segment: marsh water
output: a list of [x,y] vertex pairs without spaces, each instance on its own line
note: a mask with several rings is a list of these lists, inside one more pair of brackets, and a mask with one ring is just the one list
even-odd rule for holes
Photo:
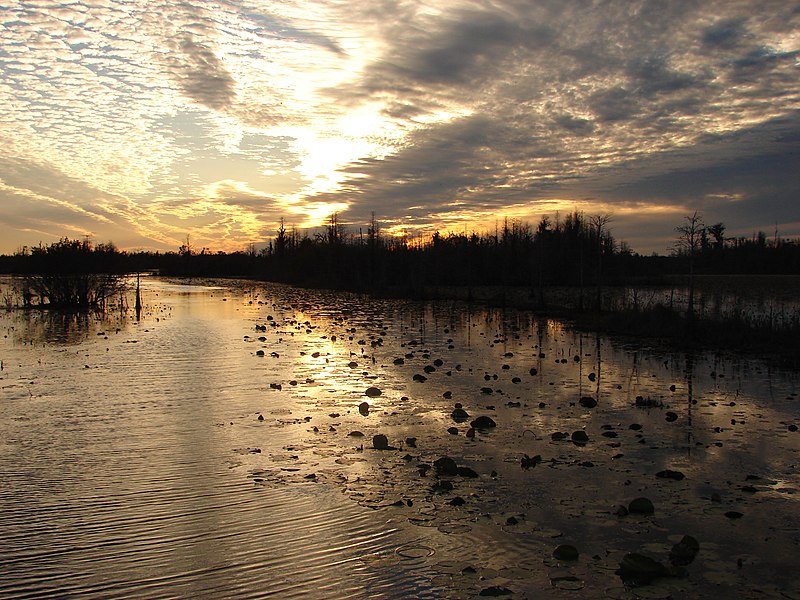
[[[713,353],[675,353],[657,344],[599,336],[521,311],[490,309],[461,303],[388,301],[247,282],[179,282],[145,278],[140,319],[129,309],[85,318],[29,309],[0,312],[0,598],[466,598],[493,595],[516,598],[800,597],[799,376],[756,357]],[[698,539],[700,551],[680,577],[659,577],[643,586],[625,584],[615,572],[626,553],[638,553],[668,565],[671,547],[686,534]],[[641,496],[653,502],[654,514],[626,514],[630,501]],[[576,560],[555,559],[554,548],[572,544],[580,553]],[[460,468],[455,473],[435,462],[446,455]],[[479,416],[491,417],[495,427],[470,427]],[[453,419],[457,402],[470,415]]]

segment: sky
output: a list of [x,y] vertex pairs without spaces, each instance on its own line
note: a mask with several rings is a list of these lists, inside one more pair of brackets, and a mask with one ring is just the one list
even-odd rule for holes
[[724,222],[727,235],[800,237],[800,1],[628,0],[280,0],[268,1],[6,0],[0,4],[0,254],[66,237],[113,243],[125,250],[175,250],[188,239],[194,249],[238,251],[274,238],[279,220],[299,229],[319,226],[334,212],[354,235],[375,215],[384,233],[424,238],[435,232],[490,232],[506,218],[532,224],[576,211],[611,216],[610,232],[639,253],[668,252],[685,217],[697,211],[708,224]]

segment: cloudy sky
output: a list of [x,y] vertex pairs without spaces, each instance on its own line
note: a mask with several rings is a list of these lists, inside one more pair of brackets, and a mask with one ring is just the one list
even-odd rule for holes
[[434,231],[490,231],[504,217],[531,222],[577,210],[590,215],[610,212],[612,233],[641,253],[666,252],[683,217],[698,209],[708,223],[725,222],[729,235],[750,235],[756,229],[783,236],[800,236],[800,1],[742,0],[289,0],[271,1],[5,0],[0,13],[0,253],[66,236],[113,242],[122,248],[174,250],[189,237],[192,246],[232,252],[274,236],[279,218],[299,228],[317,225],[335,211],[354,233],[374,213],[387,232],[426,235]]

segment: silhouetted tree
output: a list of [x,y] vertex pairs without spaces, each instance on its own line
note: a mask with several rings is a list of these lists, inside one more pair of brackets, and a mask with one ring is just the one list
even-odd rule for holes
[[596,261],[596,309],[602,312],[602,280],[604,241],[605,232],[607,225],[612,219],[611,214],[607,214],[594,215],[590,218],[590,222],[594,230],[594,234],[596,238],[597,245],[596,250],[597,254]]
[[289,239],[283,218],[281,217],[274,244],[274,251],[277,256],[281,257],[286,254],[289,244]]
[[707,227],[708,233],[712,236],[713,240],[713,244],[714,248],[720,249],[724,247],[724,234],[726,227],[722,222],[719,222]]
[[675,246],[679,254],[686,256],[688,259],[688,295],[687,318],[691,321],[694,316],[695,270],[695,259],[701,247],[701,242],[705,228],[702,221],[702,216],[695,211],[691,216],[684,217],[684,224],[675,228],[678,235]]

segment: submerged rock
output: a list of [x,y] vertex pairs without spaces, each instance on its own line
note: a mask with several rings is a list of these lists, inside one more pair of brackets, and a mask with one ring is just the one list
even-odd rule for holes
[[369,414],[370,406],[367,402],[363,402],[359,405],[358,409],[360,414],[364,416],[368,416]]
[[367,388],[365,392],[365,395],[372,398],[381,396],[382,392],[379,388],[373,386],[368,388]]
[[496,427],[496,422],[492,418],[488,416],[483,415],[478,417],[470,423],[471,427],[478,429],[483,429],[492,428]]
[[457,422],[463,422],[470,418],[470,416],[464,408],[457,407],[452,411],[451,416],[452,419]]
[[581,397],[579,401],[580,405],[586,408],[593,408],[597,406],[597,402],[594,398],[587,396],[583,396],[585,397]]
[[453,490],[454,487],[452,482],[447,480],[441,480],[434,484],[431,489],[435,493],[445,493]]
[[680,542],[676,543],[672,548],[669,555],[671,564],[677,566],[686,566],[693,562],[699,551],[699,543],[693,536],[685,535]]
[[525,470],[536,466],[536,464],[541,463],[542,459],[541,455],[535,455],[534,457],[530,457],[525,453],[521,461],[521,468]]
[[373,437],[373,449],[384,450],[389,448],[389,445],[387,436],[383,434],[378,434]]
[[641,497],[633,500],[629,503],[628,508],[629,513],[634,514],[638,514],[649,515],[654,514],[654,504],[647,498]]
[[484,589],[479,593],[479,596],[484,597],[493,597],[508,596],[514,593],[510,590],[501,586],[492,586]]
[[458,467],[456,462],[451,457],[443,456],[436,460],[434,464],[437,474],[441,475],[454,476],[458,474]]
[[477,472],[472,469],[468,467],[462,466],[457,467],[457,474],[462,477],[473,478],[478,478],[479,476]]
[[574,443],[579,444],[584,444],[588,442],[589,438],[585,431],[579,430],[572,433],[571,438]]
[[553,557],[559,560],[570,561],[577,560],[579,556],[579,552],[576,547],[568,544],[563,544],[556,547],[553,552]]
[[671,479],[679,481],[685,478],[685,476],[682,472],[668,469],[656,473],[656,477],[661,478]]
[[650,583],[655,579],[661,577],[675,577],[684,576],[686,573],[682,567],[668,567],[657,561],[644,555],[636,553],[629,553],[624,556],[619,567],[615,572],[622,580],[625,584],[640,585],[646,585]]

